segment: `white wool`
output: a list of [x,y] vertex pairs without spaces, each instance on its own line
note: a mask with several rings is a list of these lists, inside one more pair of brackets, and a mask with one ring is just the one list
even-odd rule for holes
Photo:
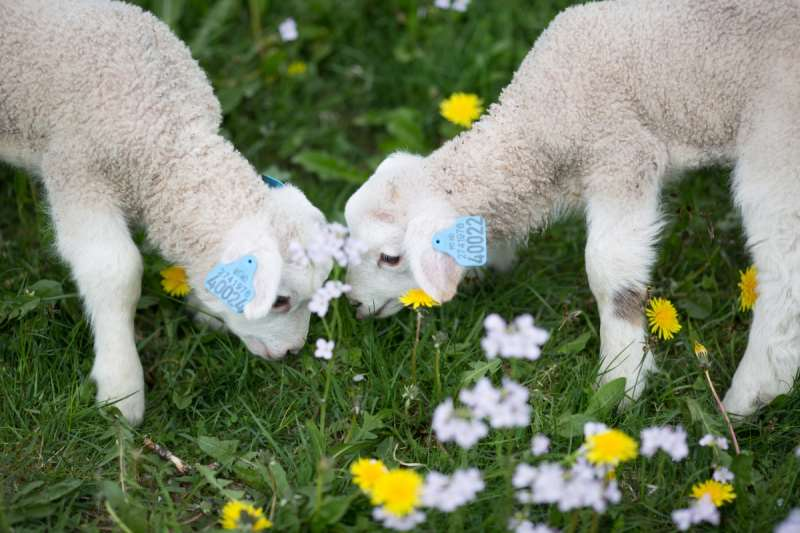
[[[144,410],[142,367],[134,344],[133,319],[140,292],[141,256],[132,240],[129,225],[141,226],[166,259],[187,269],[195,302],[225,322],[255,354],[273,359],[303,345],[309,322],[308,300],[328,274],[329,265],[295,265],[283,260],[292,241],[308,244],[324,218],[295,187],[268,189],[251,165],[219,133],[221,108],[207,79],[185,45],[164,24],[136,6],[104,0],[27,0],[0,4],[0,158],[41,178],[55,225],[58,251],[70,266],[94,327],[96,359],[91,373],[98,385],[98,401],[114,401],[131,423],[141,421]],[[238,316],[202,287],[206,275],[218,262],[230,262],[252,253],[259,263],[254,278],[255,296]],[[271,313],[277,295],[290,297],[290,305]]]
[[[345,214],[353,236],[368,247],[362,264],[349,270],[350,298],[359,304],[358,314],[386,316],[401,309],[395,299],[409,288],[420,287],[442,303],[454,297],[465,269],[431,247],[431,237],[463,215],[481,215],[487,220],[491,265],[509,268],[515,246],[564,210],[583,210],[587,220],[586,270],[601,316],[601,382],[626,377],[628,394],[635,399],[643,389],[646,374],[656,367],[651,353],[646,350],[643,306],[662,220],[660,197],[662,186],[677,174],[711,164],[734,164],[733,189],[759,276],[759,291],[748,347],[724,402],[730,411],[743,416],[790,388],[800,365],[800,180],[800,63],[797,59],[800,4],[789,0],[614,0],[571,7],[560,14],[540,36],[498,101],[478,123],[428,156],[392,154],[348,201]],[[380,254],[398,257],[389,264]]]

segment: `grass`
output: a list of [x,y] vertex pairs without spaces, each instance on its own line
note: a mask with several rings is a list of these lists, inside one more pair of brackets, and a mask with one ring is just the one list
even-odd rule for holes
[[[143,242],[146,264],[136,330],[147,383],[147,412],[143,426],[133,429],[93,403],[94,387],[89,380],[93,340],[66,268],[56,257],[41,187],[22,172],[3,166],[0,170],[0,476],[2,480],[0,530],[171,531],[216,528],[219,510],[229,497],[242,497],[266,508],[281,531],[373,531],[369,504],[349,483],[348,465],[359,456],[378,457],[391,464],[417,464],[446,472],[469,464],[481,468],[488,485],[477,501],[451,515],[431,512],[421,531],[500,531],[514,513],[525,510],[532,519],[567,528],[572,518],[542,506],[524,509],[513,501],[508,477],[517,461],[526,460],[531,435],[539,431],[551,436],[558,455],[573,452],[582,442],[565,430],[564,421],[585,411],[593,395],[599,345],[597,312],[583,272],[584,226],[579,218],[567,218],[533,237],[513,272],[466,283],[455,301],[425,314],[417,361],[417,389],[411,388],[410,360],[416,318],[409,311],[383,321],[357,321],[344,301],[330,311],[338,333],[333,366],[314,359],[312,346],[276,365],[253,358],[236,338],[209,332],[192,322],[181,303],[164,295],[159,286],[160,257]],[[570,2],[507,0],[501,8],[488,0],[474,0],[466,15],[428,8],[427,17],[417,15],[422,3],[408,0],[215,1],[139,1],[169,23],[192,48],[224,102],[226,133],[258,168],[298,183],[332,220],[341,220],[344,202],[379,159],[398,146],[426,153],[457,131],[438,117],[438,102],[453,91],[469,91],[493,102],[546,22]],[[725,431],[691,349],[690,332],[709,348],[715,385],[724,392],[744,350],[751,316],[737,310],[738,271],[749,265],[738,218],[730,203],[725,169],[712,169],[691,176],[664,194],[669,217],[651,291],[677,304],[684,330],[671,342],[653,342],[659,367],[642,399],[625,412],[602,412],[596,417],[633,435],[651,424],[684,424],[694,443],[708,430]],[[791,453],[800,440],[800,392],[794,390],[736,427],[744,455],[733,461],[738,499],[723,510],[722,530],[765,532],[800,504],[800,462]],[[604,514],[598,526],[603,531],[671,530],[670,510],[687,505],[691,484],[709,477],[715,457],[709,449],[694,446],[684,463],[639,459],[618,471],[624,500]],[[533,410],[531,428],[494,432],[470,452],[437,443],[430,432],[431,412],[439,402],[485,374],[497,381],[505,373],[529,388]],[[489,363],[479,349],[483,317],[491,311],[509,318],[528,311],[553,334],[540,361]],[[185,476],[142,446],[145,434],[195,467]],[[294,43],[280,43],[274,28],[288,15],[296,19],[302,37]],[[295,59],[309,64],[305,75],[289,78],[285,69]],[[310,340],[325,335],[321,321],[313,320]],[[441,366],[434,367],[434,336],[441,341]],[[590,529],[591,517],[581,513],[578,528]],[[319,419],[329,376],[324,425]]]

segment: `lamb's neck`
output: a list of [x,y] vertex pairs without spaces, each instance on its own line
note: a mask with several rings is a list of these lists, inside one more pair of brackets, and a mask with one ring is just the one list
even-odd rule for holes
[[159,249],[167,260],[186,267],[191,276],[207,272],[220,257],[225,237],[241,219],[258,214],[268,202],[269,190],[250,164],[224,139],[215,137],[192,147],[189,153],[179,158],[173,158],[163,167],[163,172],[148,182],[141,195],[142,214],[149,238]]
[[467,131],[448,142],[426,159],[426,174],[431,180],[429,186],[461,215],[481,215],[486,219],[490,237],[506,240],[524,240],[530,232],[544,226],[561,205],[569,202],[555,180],[557,170],[553,164],[552,155],[539,141],[537,134],[530,129],[525,129],[528,124],[522,117],[506,117],[504,111],[494,106],[491,113]]

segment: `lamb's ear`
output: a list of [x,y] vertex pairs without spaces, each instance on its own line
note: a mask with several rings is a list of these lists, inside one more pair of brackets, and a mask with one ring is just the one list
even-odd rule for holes
[[272,307],[276,298],[281,278],[283,261],[276,240],[267,232],[260,230],[253,224],[241,224],[229,234],[227,246],[221,257],[222,264],[229,264],[250,256],[255,258],[255,270],[252,275],[254,294],[251,300],[244,305],[243,314],[246,319],[251,320],[262,318],[268,314]]
[[276,245],[273,241],[273,248],[268,250],[263,247],[254,253],[258,262],[258,267],[254,275],[253,284],[255,294],[253,298],[244,308],[244,317],[249,320],[256,320],[262,318],[268,314],[277,298],[282,270],[282,258]]
[[452,299],[456,294],[458,285],[464,274],[464,269],[458,265],[452,257],[433,248],[432,243],[433,235],[438,231],[448,226],[452,221],[446,218],[430,217],[418,217],[410,220],[405,237],[405,249],[415,281],[421,288],[438,302],[443,303]]

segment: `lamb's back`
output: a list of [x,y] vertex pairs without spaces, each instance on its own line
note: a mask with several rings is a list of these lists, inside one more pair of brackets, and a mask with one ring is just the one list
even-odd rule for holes
[[137,7],[125,3],[103,0],[26,0],[22,2],[0,0],[0,101],[0,131],[12,132],[32,151],[46,151],[50,142],[69,139],[93,145],[93,155],[99,158],[129,159],[133,161],[160,147],[166,150],[187,127],[216,132],[220,122],[220,106],[206,77],[185,45],[158,19]]

